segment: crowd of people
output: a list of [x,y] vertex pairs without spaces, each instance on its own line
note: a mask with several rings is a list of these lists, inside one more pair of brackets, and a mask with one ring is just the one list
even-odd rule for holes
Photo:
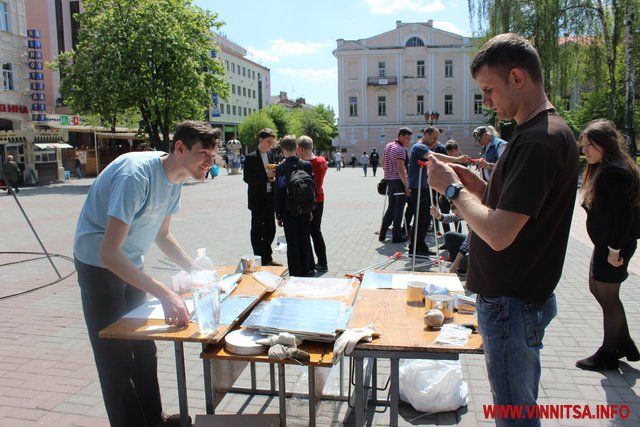
[[[535,406],[541,373],[540,353],[546,328],[557,313],[555,294],[565,258],[578,181],[578,147],[573,134],[545,95],[539,56],[527,40],[515,34],[502,34],[488,41],[474,56],[470,70],[483,93],[483,101],[502,120],[515,120],[518,126],[507,144],[491,126],[479,126],[472,134],[482,150],[479,160],[461,154],[455,141],[440,143],[440,129],[428,125],[408,153],[413,131],[405,126],[398,130],[397,138],[385,145],[381,162],[375,150],[361,156],[365,177],[370,164],[375,175],[379,161],[383,167],[388,205],[379,230],[379,240],[384,243],[391,228],[391,243],[409,243],[410,252],[422,256],[434,255],[425,238],[429,227],[448,226],[464,220],[470,232],[462,236],[458,227],[444,236],[442,248],[448,251],[454,270],[467,269],[466,288],[476,294],[478,322],[494,404]],[[110,423],[114,425],[177,425],[177,418],[163,414],[157,377],[157,362],[155,342],[101,339],[98,332],[144,301],[147,292],[161,300],[167,325],[184,326],[190,321],[185,303],[174,291],[142,270],[143,258],[153,242],[180,267],[189,272],[194,263],[170,231],[171,218],[179,209],[182,184],[188,179],[204,180],[213,163],[222,132],[203,122],[187,121],[177,126],[169,153],[139,152],[122,155],[105,168],[92,185],[79,218],[74,243],[74,254],[84,313]],[[640,361],[640,354],[631,337],[619,291],[640,235],[640,171],[622,147],[614,124],[604,119],[588,124],[579,139],[588,164],[579,193],[587,215],[587,230],[594,244],[588,280],[590,290],[603,309],[603,344],[593,355],[575,363],[580,369],[597,370],[617,368],[620,357]],[[328,270],[327,251],[321,229],[324,201],[323,182],[328,166],[326,158],[314,154],[313,140],[307,136],[283,136],[279,144],[283,161],[277,161],[275,131],[265,128],[258,133],[256,149],[245,157],[243,172],[251,218],[250,239],[254,254],[261,257],[262,265],[280,265],[273,257],[272,247],[277,225],[283,227],[287,242],[287,264],[291,275],[307,277]],[[501,420],[504,425],[540,426],[540,419]],[[343,167],[343,154],[338,151],[333,160],[338,171]],[[10,156],[3,175],[12,183]]]

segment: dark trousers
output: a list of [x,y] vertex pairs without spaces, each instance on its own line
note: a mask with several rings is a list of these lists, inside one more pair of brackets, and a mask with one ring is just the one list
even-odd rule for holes
[[293,216],[285,209],[282,216],[284,230],[287,243],[287,263],[290,276],[307,277],[314,267],[310,233],[311,223],[308,213],[297,216]]
[[373,172],[373,176],[376,176],[377,169],[378,167],[378,163],[376,162],[371,162],[372,172]]
[[455,259],[460,250],[460,248],[466,237],[465,235],[457,232],[448,232],[444,234],[444,247],[449,253],[451,260]]
[[328,266],[327,262],[326,247],[321,230],[324,202],[318,202],[313,213],[313,217],[311,221],[310,228],[311,237],[313,242],[313,246],[318,261],[317,264],[323,266]]
[[13,189],[16,194],[20,191],[18,187],[18,182],[17,180],[15,181],[10,181],[6,182],[7,186],[7,194],[11,194],[10,187],[13,188]]
[[[426,189],[422,189],[420,196],[420,201],[419,218],[415,218],[418,196],[418,189],[411,189],[411,194],[407,200],[407,206],[405,216],[405,221],[408,227],[409,226],[413,217],[413,223],[412,227],[417,227],[417,245],[415,246],[418,251],[427,251],[428,249],[425,240],[429,223],[431,219],[430,210],[430,204],[429,191],[428,187]],[[413,240],[414,238],[415,228],[413,228],[411,234],[411,248],[413,248],[415,244]]]
[[253,251],[255,255],[261,256],[263,265],[269,265],[272,260],[272,250],[271,246],[275,237],[276,232],[275,217],[273,206],[273,202],[269,201],[261,208],[251,210],[251,229],[250,234]]
[[147,293],[125,283],[107,269],[91,266],[75,260],[85,319],[102,390],[103,397],[109,420],[111,426],[154,426],[162,422],[162,407],[157,374],[157,364],[156,347],[154,341],[136,341],[99,338],[99,332],[120,318],[124,314],[145,302]]
[[[441,197],[437,192],[439,198],[440,196],[439,202],[439,206],[441,213],[446,214],[450,213],[451,202],[445,197]],[[450,231],[450,224],[448,223],[442,223],[443,230],[444,234]]]
[[384,240],[389,227],[393,222],[393,232],[392,236],[394,240],[400,240],[403,236],[403,231],[402,224],[404,208],[406,201],[406,192],[404,185],[400,179],[387,181],[387,193],[389,201],[389,204],[383,218],[380,231],[379,238]]

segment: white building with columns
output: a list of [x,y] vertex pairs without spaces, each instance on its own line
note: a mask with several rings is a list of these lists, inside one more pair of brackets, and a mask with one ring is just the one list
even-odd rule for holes
[[475,49],[474,40],[433,27],[433,21],[419,23],[403,23],[397,20],[395,29],[372,37],[356,40],[337,39],[337,47],[333,52],[338,64],[339,118],[338,123],[340,148],[351,153],[369,152],[373,148],[381,149],[385,143],[396,138],[398,129],[404,126],[410,127],[414,132],[413,141],[418,139],[424,126],[434,121],[443,132],[440,138],[443,144],[449,139],[456,139],[464,153],[474,156],[480,150],[472,141],[472,131],[484,122],[482,111],[482,93],[470,74],[469,68]]

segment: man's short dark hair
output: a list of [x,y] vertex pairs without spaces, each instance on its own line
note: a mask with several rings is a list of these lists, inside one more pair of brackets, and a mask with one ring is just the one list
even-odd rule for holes
[[312,138],[306,135],[303,135],[297,138],[297,146],[306,151],[314,149],[313,148],[313,142]]
[[457,150],[459,147],[456,141],[454,140],[448,140],[445,146],[445,150],[448,151],[450,151]]
[[181,141],[190,150],[195,143],[200,142],[203,148],[208,149],[216,148],[222,133],[220,128],[214,128],[206,122],[188,120],[178,124],[174,133],[170,149],[170,152],[173,153],[175,149],[175,145],[177,141]]
[[407,127],[401,127],[398,132],[398,136],[412,135],[413,133],[411,129]]
[[479,51],[475,54],[470,67],[472,76],[475,79],[480,69],[485,65],[497,72],[507,81],[510,71],[514,68],[520,68],[525,70],[535,83],[542,83],[542,75],[540,58],[537,52],[528,40],[516,33],[505,33],[496,36],[483,45]]
[[431,135],[434,131],[438,130],[439,132],[439,129],[433,126],[426,126],[423,131],[423,135],[426,134]]
[[274,137],[275,139],[276,135],[275,133],[272,129],[268,128],[264,128],[259,132],[258,137],[260,139],[265,139],[270,137]]
[[297,145],[297,139],[295,135],[285,135],[280,141],[280,146],[282,150],[285,150],[289,152],[295,152]]

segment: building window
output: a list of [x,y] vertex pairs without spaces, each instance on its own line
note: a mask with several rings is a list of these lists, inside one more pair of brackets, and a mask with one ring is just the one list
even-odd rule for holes
[[225,65],[227,72],[230,68],[229,61],[227,60],[223,61],[225,62]]
[[453,77],[453,61],[451,60],[445,60],[445,77],[449,78]]
[[425,62],[424,60],[420,60],[418,61],[417,62],[416,73],[416,77],[419,78],[424,78],[425,76]]
[[231,87],[232,94],[235,94],[236,92],[236,85],[234,84],[232,84]]
[[7,91],[11,90],[11,91],[15,90],[14,83],[14,79],[12,67],[12,63],[6,63],[2,65],[3,87],[2,85],[3,90]]
[[386,75],[386,66],[385,62],[381,62],[378,62],[378,77],[385,77]]
[[453,113],[453,95],[449,94],[447,94],[444,99],[445,103],[444,107],[444,114],[447,115],[452,115]]
[[406,47],[411,47],[424,46],[424,44],[423,40],[418,37],[414,37],[416,36],[412,37],[406,42]]
[[220,114],[224,114],[224,106],[225,106],[222,102],[219,107],[220,111]]
[[243,115],[246,116],[247,116],[247,107],[244,107],[243,110]]
[[418,115],[424,115],[424,95],[417,95],[416,100],[416,111]]
[[6,2],[0,2],[0,31],[3,31],[8,32],[9,30],[9,24],[8,7]]
[[474,94],[474,114],[482,114],[483,96],[482,94]]
[[256,93],[255,89],[251,91],[253,91],[253,97],[255,100],[256,96]]
[[245,76],[246,76],[246,67],[243,67],[242,70],[242,75]]
[[228,103],[226,106],[226,113],[228,116],[231,112],[230,106]]
[[246,91],[247,93],[246,88],[246,87],[241,88],[243,89],[243,96],[246,96]]
[[357,117],[357,97],[355,96],[350,96],[349,99],[349,116],[352,117]]
[[386,96],[378,96],[378,116],[386,116]]
[[252,79],[256,80],[255,79],[256,77],[255,72],[256,71],[252,71]]
[[237,115],[237,110],[235,105],[233,106],[232,107],[232,113],[234,116]]
[[235,72],[235,63],[231,63],[231,71],[234,72]]

